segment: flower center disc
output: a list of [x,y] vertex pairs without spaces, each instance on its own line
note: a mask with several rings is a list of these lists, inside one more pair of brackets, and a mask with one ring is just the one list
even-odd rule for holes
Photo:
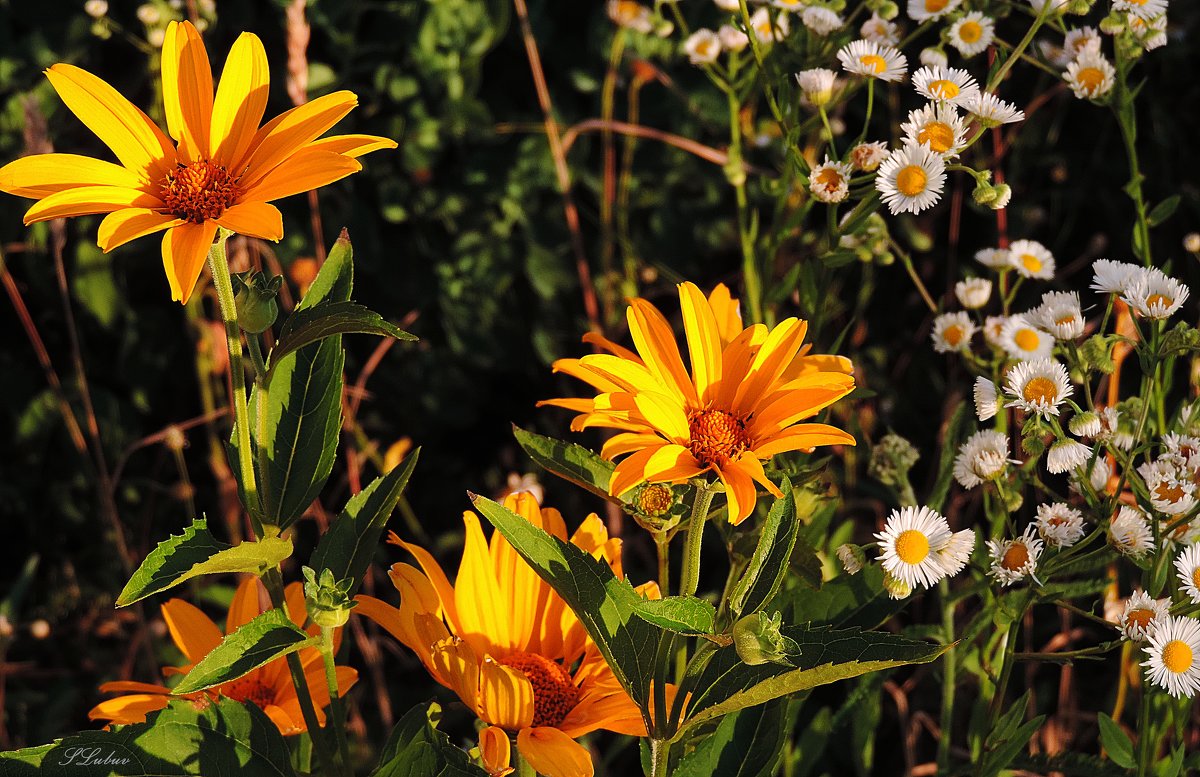
[[927,176],[922,167],[915,165],[909,165],[899,171],[897,175],[896,184],[899,191],[906,196],[913,197],[924,191],[927,183]]
[[954,133],[950,126],[942,122],[934,121],[921,128],[917,136],[918,143],[926,144],[937,153],[945,153],[952,147],[954,140]]
[[1147,308],[1152,308],[1158,305],[1168,308],[1173,304],[1173,300],[1165,295],[1159,294],[1153,294],[1147,298],[1146,302]]
[[980,38],[982,34],[982,26],[973,21],[967,21],[960,26],[959,31],[959,36],[962,41],[969,44],[977,42]]
[[1154,613],[1151,609],[1139,608],[1130,612],[1126,620],[1127,626],[1134,627],[1144,631],[1152,620]]
[[1011,545],[1005,553],[1001,561],[1001,566],[1010,571],[1016,571],[1024,567],[1030,558],[1028,549],[1024,543],[1017,542]]
[[501,664],[516,669],[524,674],[533,687],[534,699],[534,717],[532,723],[533,727],[545,726],[558,727],[578,702],[581,694],[567,670],[559,663],[537,654],[517,652],[497,661]]
[[263,710],[269,705],[275,704],[275,693],[273,689],[265,685],[256,678],[252,676],[238,679],[220,689],[223,695],[234,700],[244,702],[250,701]]
[[1155,490],[1155,494],[1159,500],[1175,503],[1187,496],[1185,492],[1179,484],[1172,484],[1165,482],[1159,485]]
[[178,218],[197,223],[218,218],[236,199],[239,193],[234,180],[225,167],[206,160],[199,160],[188,165],[181,164],[173,171],[166,174],[161,197],[168,211]]
[[1100,87],[1104,79],[1103,73],[1097,68],[1092,67],[1088,67],[1080,70],[1077,74],[1077,79],[1088,94],[1094,94]]
[[873,73],[882,73],[886,66],[886,62],[883,57],[873,54],[860,56],[860,63],[868,70]]
[[839,188],[842,182],[842,177],[837,170],[831,168],[827,168],[820,171],[816,177],[818,186],[826,191],[831,193]]
[[643,513],[652,517],[660,516],[669,510],[673,502],[673,493],[670,487],[662,484],[647,484],[643,488],[637,498],[637,507]]
[[951,325],[944,330],[943,337],[948,344],[953,347],[957,347],[963,339],[963,333],[962,328],[956,325]]
[[928,539],[921,531],[910,529],[900,533],[895,542],[895,550],[897,555],[904,563],[912,565],[919,564],[929,555],[929,544]]
[[1168,670],[1176,674],[1181,674],[1191,668],[1194,656],[1192,648],[1182,640],[1170,640],[1162,649],[1162,662]]
[[952,99],[958,96],[961,90],[958,84],[952,80],[942,79],[931,82],[929,86],[930,92],[944,99]]
[[1033,331],[1029,329],[1021,329],[1014,336],[1014,341],[1018,348],[1024,351],[1035,351],[1040,343],[1040,337]]
[[1024,267],[1031,272],[1038,272],[1042,270],[1043,266],[1043,262],[1037,257],[1031,254],[1022,254],[1020,259]]
[[1053,402],[1057,395],[1057,388],[1053,380],[1039,375],[1027,382],[1022,393],[1023,397],[1027,402],[1034,403],[1049,404]]
[[1198,589],[1200,589],[1200,566],[1197,566],[1193,571],[1191,576],[1193,585]]
[[749,447],[750,441],[743,421],[730,413],[719,410],[706,410],[692,413],[689,418],[690,451],[697,460],[706,465],[724,466],[731,460],[735,459]]
[[934,13],[942,11],[948,4],[949,0],[925,0],[925,8],[927,12]]

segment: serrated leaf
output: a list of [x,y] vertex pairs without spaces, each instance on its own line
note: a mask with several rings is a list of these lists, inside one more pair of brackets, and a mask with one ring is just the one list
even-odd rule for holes
[[933,662],[947,647],[914,640],[891,634],[857,629],[838,630],[785,626],[780,633],[796,642],[799,652],[787,655],[794,668],[773,664],[749,665],[742,663],[733,645],[718,649],[690,686],[681,689],[680,693],[692,693],[692,699],[686,711],[687,718],[675,737],[691,727],[733,712],[815,687],[902,665]]
[[381,753],[379,766],[371,773],[371,777],[486,777],[486,772],[473,764],[466,753],[453,745],[445,734],[437,729],[431,718],[431,713],[439,708],[434,704],[418,704],[408,711],[395,725]]
[[115,602],[118,607],[126,606],[200,575],[227,573],[247,573],[260,574],[268,568],[274,567],[290,556],[293,550],[291,540],[280,537],[266,538],[256,541],[247,541],[233,547],[219,541],[208,532],[206,519],[196,519],[181,535],[172,536],[160,543],[144,560],[127,583]]
[[513,434],[518,443],[537,464],[553,474],[579,486],[592,493],[616,504],[623,504],[622,500],[609,494],[608,489],[614,467],[612,463],[601,458],[593,452],[577,444],[568,443],[527,431],[514,425]]
[[733,590],[729,601],[731,610],[738,616],[756,612],[766,607],[778,591],[787,572],[799,529],[791,481],[785,477],[780,485],[783,497],[775,500],[763,525],[756,548],[744,573]]
[[778,700],[728,715],[722,718],[714,733],[701,739],[696,748],[681,760],[680,764],[672,773],[672,777],[766,777],[773,772],[781,754],[789,729],[786,711],[786,700]]
[[1133,744],[1129,737],[1109,715],[1102,712],[1098,713],[1099,734],[1100,740],[1109,758],[1118,765],[1126,769],[1135,767]]
[[357,303],[345,301],[324,301],[307,308],[299,309],[288,318],[281,330],[279,340],[270,353],[271,365],[302,347],[334,335],[349,334],[371,334],[414,342],[417,338],[383,319],[379,314]]
[[677,633],[691,635],[712,634],[715,618],[715,608],[711,603],[693,596],[670,596],[655,600],[641,599],[639,596],[637,601],[629,600],[636,615],[654,625]]
[[284,611],[272,609],[252,619],[224,638],[218,645],[196,664],[172,691],[176,694],[194,693],[241,677],[261,666],[312,644],[309,635],[293,623]]
[[421,453],[419,448],[407,456],[401,464],[388,473],[379,477],[351,499],[331,524],[329,529],[321,538],[308,564],[318,572],[326,568],[332,572],[335,580],[354,579],[354,585],[349,591],[350,597],[355,593],[375,553],[385,525],[400,499]]
[[83,731],[50,744],[0,754],[0,774],[4,777],[29,777],[52,774],[86,777],[181,777],[244,774],[265,777],[294,777],[288,747],[275,723],[256,706],[223,698],[201,710],[189,700],[174,700],[163,710],[149,714],[145,723],[115,727],[111,730]]

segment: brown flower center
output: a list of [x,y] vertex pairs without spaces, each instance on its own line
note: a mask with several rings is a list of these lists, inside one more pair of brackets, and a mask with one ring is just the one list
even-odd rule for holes
[[1001,561],[1001,566],[1007,570],[1014,572],[1021,569],[1029,561],[1030,555],[1028,549],[1024,543],[1016,542],[1009,547],[1004,554]]
[[1035,403],[1050,404],[1054,402],[1058,395],[1057,385],[1052,379],[1041,376],[1037,376],[1027,382],[1022,391],[1023,398],[1028,402]]
[[1181,485],[1168,482],[1164,482],[1159,484],[1155,490],[1156,497],[1160,500],[1172,503],[1176,503],[1185,498],[1186,494]]
[[244,702],[252,702],[261,709],[265,709],[268,705],[275,704],[275,690],[261,682],[255,675],[255,673],[231,682],[220,689],[223,695],[234,700]]
[[694,411],[689,418],[689,448],[694,457],[700,462],[706,465],[724,466],[731,460],[735,459],[751,445],[744,422],[732,414],[719,410]]
[[503,665],[516,669],[524,674],[533,687],[534,699],[534,715],[532,726],[536,727],[543,726],[558,727],[579,701],[582,692],[575,684],[569,672],[559,663],[537,654],[517,652],[497,661]]
[[1141,608],[1130,611],[1126,619],[1126,624],[1128,628],[1137,628],[1144,631],[1152,620],[1155,614],[1153,610],[1146,608]]
[[180,164],[165,176],[160,197],[165,204],[166,210],[178,218],[197,223],[218,218],[236,200],[240,193],[235,180],[224,166],[216,164],[208,160],[199,160],[186,165]]

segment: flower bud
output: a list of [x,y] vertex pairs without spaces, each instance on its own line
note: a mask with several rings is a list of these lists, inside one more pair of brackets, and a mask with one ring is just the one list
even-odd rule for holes
[[996,196],[988,205],[993,210],[1000,210],[1006,208],[1011,199],[1012,193],[1011,187],[1005,183],[1000,183],[993,187]]
[[897,600],[907,598],[912,592],[912,587],[904,581],[894,577],[889,573],[885,571],[883,583],[883,587],[890,597]]
[[278,315],[278,306],[275,299],[282,283],[282,276],[276,276],[269,279],[263,272],[239,273],[233,277],[241,284],[236,290],[235,305],[239,326],[248,333],[258,334],[268,329],[275,321]]
[[866,555],[862,548],[856,545],[847,543],[839,546],[836,550],[836,554],[843,566],[847,574],[854,575],[860,572],[867,562]]
[[351,577],[336,582],[330,569],[323,569],[318,577],[316,572],[308,567],[303,567],[302,572],[305,579],[304,590],[307,612],[312,621],[323,628],[339,628],[347,622],[350,611],[357,603],[349,598],[349,592],[355,582]]
[[800,654],[799,645],[792,639],[781,633],[781,614],[777,612],[772,617],[760,612],[745,616],[735,623],[732,632],[735,648],[739,657],[745,664],[754,665],[773,663],[789,666],[794,666],[787,656]]

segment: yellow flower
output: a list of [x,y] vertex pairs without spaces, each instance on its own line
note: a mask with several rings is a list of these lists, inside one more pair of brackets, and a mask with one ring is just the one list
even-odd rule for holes
[[53,153],[24,157],[0,168],[0,191],[39,200],[24,215],[25,224],[56,218],[106,213],[98,232],[98,245],[106,252],[136,238],[166,230],[162,243],[163,262],[174,300],[188,301],[219,227],[258,238],[279,240],[283,233],[281,213],[268,202],[326,185],[362,169],[357,157],[374,150],[397,147],[393,140],[367,135],[347,135],[316,139],[357,106],[357,96],[346,90],[327,95],[286,112],[260,127],[268,96],[269,74],[265,51],[259,37],[243,32],[231,49],[215,94],[209,60],[199,33],[189,22],[169,23],[162,51],[163,100],[170,137],[106,82],[75,66],[59,63],[45,72],[66,106],[113,151],[120,165],[74,154]]
[[605,443],[601,455],[610,460],[625,456],[616,466],[608,490],[618,497],[642,482],[681,482],[706,472],[715,472],[725,485],[730,521],[737,525],[751,513],[756,501],[756,482],[778,497],[782,493],[766,476],[761,463],[779,453],[835,444],[855,445],[852,435],[826,424],[801,423],[854,389],[850,362],[842,357],[810,354],[802,344],[808,325],[792,317],[769,329],[760,323],[743,329],[736,299],[720,284],[707,299],[693,283],[678,286],[691,369],[689,376],[667,319],[645,299],[632,299],[627,317],[637,354],[593,334],[583,339],[610,352],[556,361],[554,368],[585,381],[600,392],[594,399],[552,399],[540,403],[567,408],[579,413],[571,425],[574,431],[593,426],[622,430]]
[[[480,751],[491,773],[499,775],[508,764],[508,750],[498,741],[515,732],[517,750],[536,771],[548,777],[574,777],[593,774],[590,754],[575,739],[598,728],[641,737],[647,733],[639,709],[621,686],[598,649],[566,603],[527,565],[498,531],[487,542],[477,516],[468,510],[463,517],[467,534],[455,585],[427,551],[391,535],[388,540],[411,552],[421,569],[405,563],[394,564],[388,574],[401,595],[399,608],[362,594],[354,611],[371,618],[414,652],[434,679],[451,690],[484,722],[509,734],[484,729]],[[620,539],[609,538],[601,520],[591,513],[569,541],[606,563],[621,577]],[[533,495],[523,491],[506,497],[505,506],[561,540],[567,539],[565,523],[556,509],[540,509]],[[657,599],[657,586],[651,582],[638,591]]]
[[[224,633],[198,608],[180,599],[172,599],[161,606],[162,613],[173,641],[190,663],[183,666],[162,668],[164,676],[186,673],[220,643],[222,638],[264,612],[261,602],[262,587],[257,578],[248,577],[237,589],[229,607]],[[196,700],[221,696],[258,705],[286,736],[307,730],[285,658],[280,657],[237,679],[185,697]],[[100,685],[101,692],[132,692],[100,703],[89,712],[89,718],[122,725],[143,722],[148,713],[166,708],[171,690],[165,686],[129,681],[117,681]],[[299,655],[320,724],[324,725],[323,708],[330,703],[322,658],[318,648],[302,648]],[[292,583],[284,590],[288,615],[297,626],[303,626],[307,616],[301,583]],[[343,695],[357,681],[357,670],[339,665],[336,670],[339,693]],[[310,634],[317,634],[320,628],[314,625],[308,628]],[[339,628],[335,633],[335,651],[341,635]]]

